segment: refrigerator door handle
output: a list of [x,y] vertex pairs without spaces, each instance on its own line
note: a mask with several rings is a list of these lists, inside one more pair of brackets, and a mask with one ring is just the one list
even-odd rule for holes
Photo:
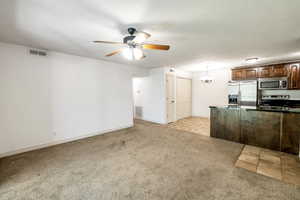
[[241,92],[239,88],[238,96],[238,100],[236,101],[238,101],[238,105],[241,106]]

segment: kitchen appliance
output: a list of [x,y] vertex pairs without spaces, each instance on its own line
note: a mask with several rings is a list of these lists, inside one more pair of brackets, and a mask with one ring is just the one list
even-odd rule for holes
[[228,104],[231,105],[238,105],[239,101],[239,82],[229,82],[228,85]]
[[258,107],[264,111],[289,111],[291,108],[290,107],[282,106],[260,106]]
[[288,100],[290,96],[288,95],[263,95],[261,99],[264,100]]
[[229,82],[228,85],[228,101],[229,105],[254,106],[258,105],[257,104],[257,81],[241,81],[239,82]]
[[259,90],[281,90],[288,89],[288,81],[286,77],[282,77],[280,78],[268,78],[260,79],[258,80]]
[[257,81],[243,81],[241,82],[240,83],[240,105],[251,106],[256,106],[257,104]]
[[238,103],[239,95],[228,95],[228,104],[231,105],[238,105]]
[[288,95],[262,95],[260,99],[259,104],[260,106],[264,106],[279,107],[286,107],[290,106],[290,100],[289,102],[290,96]]

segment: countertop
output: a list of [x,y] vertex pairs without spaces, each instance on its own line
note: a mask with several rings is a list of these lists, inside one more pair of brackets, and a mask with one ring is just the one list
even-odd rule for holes
[[245,109],[247,111],[258,111],[275,112],[292,113],[299,113],[300,115],[300,108],[285,107],[273,106],[243,106],[229,105],[225,105],[223,106],[211,106],[208,108],[217,108],[234,109]]

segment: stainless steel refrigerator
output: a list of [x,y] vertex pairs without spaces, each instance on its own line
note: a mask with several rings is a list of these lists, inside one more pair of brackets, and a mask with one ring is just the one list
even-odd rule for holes
[[229,105],[251,106],[256,106],[257,104],[257,81],[240,81],[238,82],[229,82],[228,85],[228,101]]

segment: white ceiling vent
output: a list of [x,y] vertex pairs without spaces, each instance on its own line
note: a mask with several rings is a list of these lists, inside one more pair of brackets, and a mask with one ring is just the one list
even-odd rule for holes
[[47,56],[47,52],[45,51],[33,49],[30,49],[29,52],[31,55],[42,56]]

